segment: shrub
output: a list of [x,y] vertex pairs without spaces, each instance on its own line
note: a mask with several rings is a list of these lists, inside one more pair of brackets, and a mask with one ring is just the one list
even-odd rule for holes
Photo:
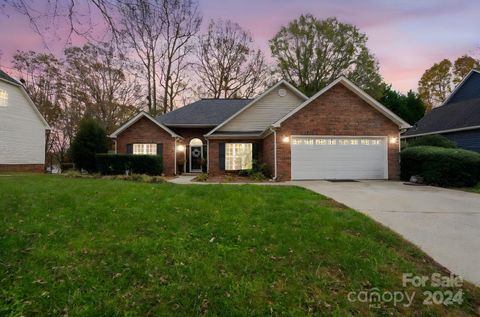
[[259,180],[260,177],[262,180],[266,179],[271,178],[271,173],[270,169],[267,164],[261,162],[256,160],[255,159],[252,163],[252,169],[244,170],[239,171],[239,176],[242,176],[249,177],[255,180]]
[[436,134],[438,135],[428,135],[419,137],[407,142],[408,144],[407,148],[408,147],[419,146],[433,146],[445,148],[456,148],[456,144],[447,138],[443,136]]
[[88,118],[84,118],[80,123],[79,129],[71,144],[71,153],[72,159],[75,164],[76,169],[80,170],[83,169],[89,172],[96,172],[95,154],[100,153],[105,153],[108,149],[106,132],[94,119]]
[[195,177],[194,180],[194,181],[201,182],[206,182],[208,180],[209,174],[207,173],[201,173],[201,174]]
[[154,155],[143,155],[121,154],[96,154],[96,160],[97,168],[100,173],[104,175],[114,175],[125,174],[128,169],[132,173],[139,174],[156,175],[160,175],[163,170],[162,157]]
[[111,177],[111,179],[118,180],[132,181],[136,182],[151,183],[164,183],[165,181],[162,177],[156,176],[151,176],[143,174],[132,174],[128,175],[122,175],[108,176],[104,176],[104,178],[108,178]]
[[475,186],[480,180],[480,154],[470,151],[429,146],[417,146],[407,148],[401,152],[401,178],[408,181],[411,176],[421,176],[427,184],[456,187],[467,186]]

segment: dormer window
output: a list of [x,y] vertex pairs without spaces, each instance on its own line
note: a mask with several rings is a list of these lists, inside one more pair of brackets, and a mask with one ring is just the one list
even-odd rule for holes
[[0,107],[6,107],[8,104],[8,94],[6,90],[0,89]]

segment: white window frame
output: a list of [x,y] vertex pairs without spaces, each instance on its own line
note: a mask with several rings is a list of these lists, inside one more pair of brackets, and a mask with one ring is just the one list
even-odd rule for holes
[[8,106],[8,92],[5,90],[4,89],[0,89],[0,107],[4,107]]
[[225,170],[228,171],[243,170],[247,170],[252,168],[253,156],[253,143],[225,143]]
[[136,155],[157,155],[157,144],[145,143],[138,144],[137,142],[137,144],[133,144],[133,154]]

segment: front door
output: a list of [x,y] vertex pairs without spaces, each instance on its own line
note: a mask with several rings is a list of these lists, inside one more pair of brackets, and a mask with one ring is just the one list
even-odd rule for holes
[[190,146],[190,172],[202,172],[202,161],[203,155],[202,146]]

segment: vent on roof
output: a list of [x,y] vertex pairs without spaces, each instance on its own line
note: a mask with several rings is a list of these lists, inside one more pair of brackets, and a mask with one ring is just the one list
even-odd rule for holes
[[281,89],[278,90],[278,94],[280,97],[284,97],[288,94],[287,93],[286,89],[281,88]]

